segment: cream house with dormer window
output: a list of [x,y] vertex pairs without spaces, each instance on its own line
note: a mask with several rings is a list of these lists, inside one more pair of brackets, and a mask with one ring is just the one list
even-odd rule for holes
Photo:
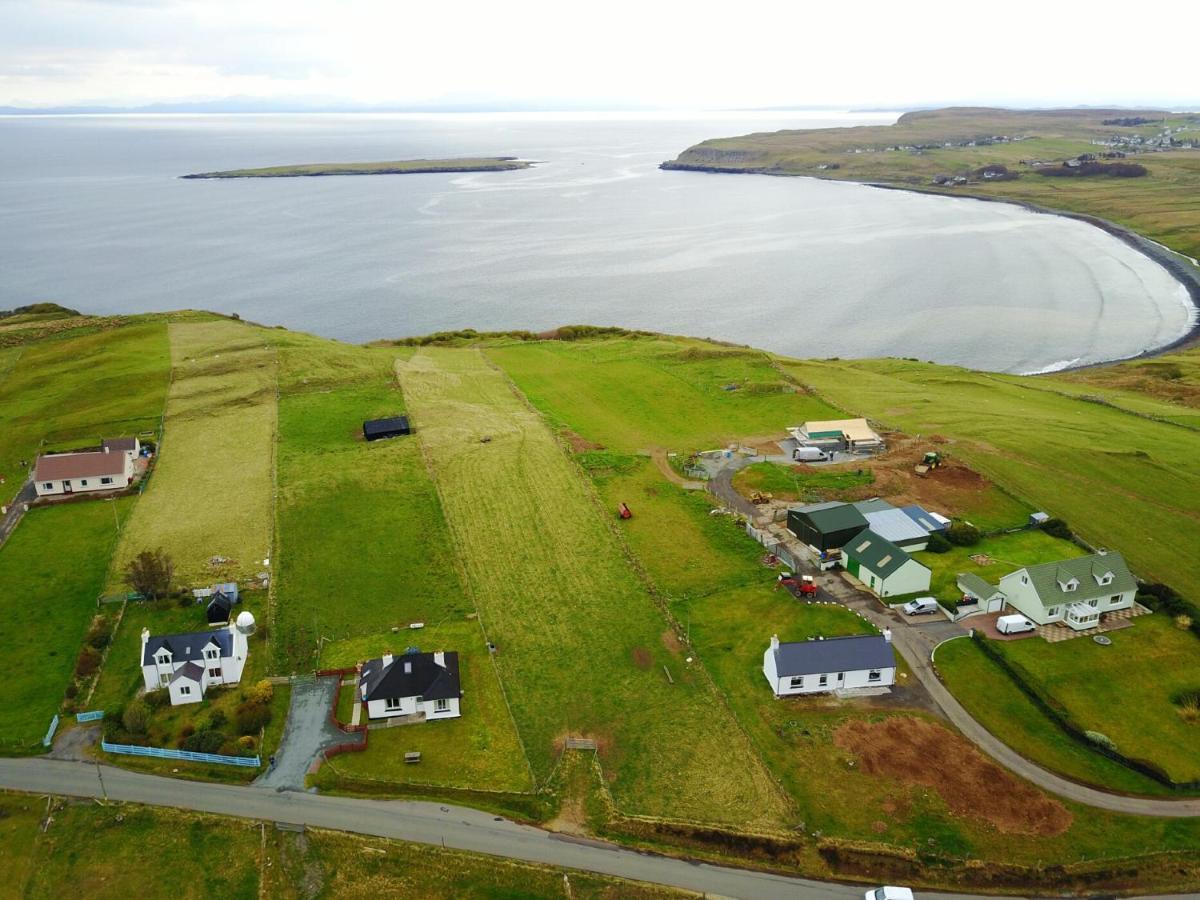
[[1061,622],[1076,630],[1086,630],[1097,626],[1105,614],[1129,608],[1135,604],[1136,581],[1120,553],[1101,552],[1096,554],[1023,568],[1001,578],[998,587],[1010,605],[1040,626]]

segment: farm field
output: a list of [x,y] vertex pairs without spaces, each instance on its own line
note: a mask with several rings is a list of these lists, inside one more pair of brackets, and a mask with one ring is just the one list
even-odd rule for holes
[[133,502],[132,497],[114,501],[79,502],[31,510],[0,550],[0,617],[6,625],[0,630],[0,656],[9,672],[0,687],[0,750],[12,751],[40,741],[61,704],[91,619],[97,614],[96,599],[103,590],[111,556],[117,538],[115,517],[125,519]]
[[[354,639],[329,646],[323,655],[322,666],[347,667],[389,651],[402,654],[408,644],[425,651],[458,650],[462,691],[462,716],[456,719],[370,731],[368,750],[340,755],[321,768],[321,779],[330,778],[336,785],[335,775],[375,782],[413,783],[463,789],[520,792],[532,790],[532,776],[478,623],[459,618],[416,631]],[[423,753],[420,765],[406,765],[403,755],[411,750]],[[352,702],[354,687],[342,687],[342,706],[348,708]],[[362,721],[367,721],[364,708]]]
[[7,503],[21,488],[26,472],[19,464],[23,459],[32,464],[43,439],[68,447],[97,445],[101,437],[116,437],[157,428],[167,395],[170,366],[166,323],[153,321],[100,331],[79,332],[5,349],[0,360],[0,408],[4,427],[0,429],[0,472],[7,480],[0,487],[0,504]]
[[874,476],[869,470],[856,465],[816,468],[805,466],[792,466],[769,462],[753,463],[740,471],[733,478],[734,487],[744,496],[749,496],[755,492],[771,493],[775,499],[807,503],[838,499],[859,499],[870,494]]
[[893,360],[783,362],[784,367],[832,401],[911,433],[935,433],[946,436],[953,454],[1030,505],[1062,518],[1090,544],[1120,549],[1140,577],[1167,583],[1187,596],[1200,596],[1200,579],[1187,548],[1200,546],[1200,462],[1195,455],[1195,432],[1174,425],[1148,420],[1123,411],[1041,390],[1039,380],[998,377],[956,368]]
[[[955,583],[959,573],[973,573],[995,586],[1000,578],[1022,567],[1085,555],[1085,551],[1072,542],[1055,538],[1038,529],[985,537],[976,545],[968,547],[955,546],[945,553],[915,552],[914,557],[932,571],[930,594],[942,599],[958,601],[962,594]],[[982,565],[973,560],[973,555],[991,558],[992,563]]]
[[[400,379],[440,492],[455,551],[459,554],[488,639],[497,644],[497,662],[537,779],[549,776],[563,738],[576,734],[597,739],[612,794],[622,812],[760,828],[779,826],[785,803],[703,674],[688,671],[667,622],[647,589],[634,574],[583,473],[574,467],[540,417],[522,403],[506,379],[476,351],[423,349],[399,367]],[[674,685],[664,678],[663,666],[673,670]]]
[[1083,638],[1051,645],[1037,639],[998,643],[998,650],[1066,708],[1070,716],[1084,728],[1106,734],[1123,754],[1155,763],[1177,782],[1200,780],[1200,755],[1196,751],[1198,724],[1186,721],[1171,700],[1175,694],[1200,688],[1197,677],[1198,641],[1191,633],[1178,629],[1169,617],[1157,614],[1136,617],[1131,627],[1107,633],[1113,644],[1105,647]]
[[947,686],[973,717],[1012,748],[1034,762],[1077,780],[1111,790],[1153,795],[1171,795],[1170,791],[1156,782],[1089,750],[1068,737],[1049,720],[994,662],[966,638],[947,642],[938,648],[936,658],[938,672]]
[[727,347],[684,338],[628,337],[571,342],[555,341],[532,342],[489,348],[486,355],[502,367],[552,424],[612,450],[629,452],[656,447],[685,451],[712,449],[738,439],[783,434],[785,428],[808,419],[839,418],[840,413],[814,397],[792,391],[794,386],[773,366],[770,357],[757,350]]
[[[169,327],[173,371],[160,456],[154,474],[118,547],[113,587],[119,587],[119,573],[128,561],[144,549],[164,548],[174,561],[177,582],[185,586],[204,586],[212,582],[250,576],[262,571],[271,549],[274,439],[276,426],[276,353],[265,330],[230,321],[172,323]],[[229,561],[215,566],[209,560],[220,556]]]

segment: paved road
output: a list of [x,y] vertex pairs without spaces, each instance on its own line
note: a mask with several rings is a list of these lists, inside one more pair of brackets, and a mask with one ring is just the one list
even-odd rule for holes
[[1014,751],[979,724],[953,696],[936,675],[931,658],[938,643],[967,633],[960,625],[933,616],[929,622],[911,623],[895,611],[881,608],[878,602],[849,585],[838,574],[826,573],[818,581],[826,591],[845,605],[856,610],[880,628],[892,628],[894,646],[952,724],[969,740],[990,757],[1023,778],[1054,794],[1088,806],[1117,812],[1158,817],[1200,817],[1200,798],[1164,800],[1121,796],[1078,784],[1040,767]]
[[262,787],[304,790],[305,777],[310,766],[324,748],[340,743],[360,742],[364,739],[362,734],[348,735],[333,725],[330,718],[337,683],[340,675],[293,683],[286,727],[276,759],[276,766],[256,779],[254,785]]
[[0,518],[0,545],[4,542],[23,516],[25,504],[33,501],[37,497],[31,474],[15,497],[8,505],[8,509],[4,516]]

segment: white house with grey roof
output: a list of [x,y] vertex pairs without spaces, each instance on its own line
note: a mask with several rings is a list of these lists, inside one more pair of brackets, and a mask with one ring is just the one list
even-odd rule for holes
[[173,706],[202,701],[209,686],[239,683],[248,654],[247,634],[234,623],[226,627],[208,631],[152,636],[147,628],[142,631],[141,660],[146,693],[167,688]]
[[363,663],[360,672],[358,688],[361,702],[369,719],[377,720],[423,713],[426,721],[459,717],[461,692],[458,655],[455,651],[426,653],[413,650],[397,657],[389,653]]
[[881,634],[815,639],[797,642],[780,642],[777,635],[773,635],[763,658],[763,673],[777,698],[787,696],[892,686],[896,678],[896,663],[889,630]]
[[1101,616],[1134,606],[1137,583],[1121,554],[1114,552],[1101,552],[1095,554],[1022,568],[1000,579],[999,588],[1008,604],[1039,625],[1063,623],[1076,630],[1086,630],[1099,625]]

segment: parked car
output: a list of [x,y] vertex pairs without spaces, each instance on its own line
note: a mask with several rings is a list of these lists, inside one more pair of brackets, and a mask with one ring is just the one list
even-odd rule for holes
[[827,461],[832,458],[831,454],[819,448],[802,446],[793,450],[793,459],[799,461],[813,462],[820,461]]
[[873,890],[867,891],[864,900],[914,900],[914,896],[911,890],[905,887],[885,886]]
[[1023,615],[1003,615],[998,618],[996,622],[997,631],[1003,634],[1015,634],[1034,631],[1036,627],[1034,623]]
[[908,602],[903,607],[903,612],[907,615],[911,616],[931,614],[936,613],[939,607],[935,598],[931,597],[921,597]]

